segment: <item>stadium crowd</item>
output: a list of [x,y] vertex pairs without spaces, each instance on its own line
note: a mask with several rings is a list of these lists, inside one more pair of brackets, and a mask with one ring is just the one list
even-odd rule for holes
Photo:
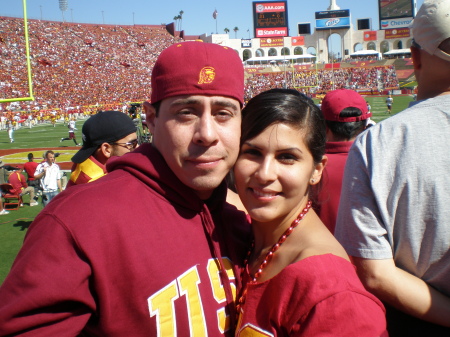
[[[25,110],[36,108],[56,108],[63,109],[112,102],[125,102],[144,99],[149,96],[150,72],[159,53],[166,47],[178,41],[161,26],[105,26],[33,20],[29,20],[30,58],[33,71],[33,81],[35,101],[31,104],[21,102],[20,107]],[[3,17],[0,21],[0,39],[1,69],[7,69],[0,74],[0,97],[5,98],[24,97],[28,96],[26,60],[23,21],[19,19]],[[59,97],[65,97],[62,102]]]
[[[29,20],[30,56],[33,79],[34,103],[21,102],[14,108],[32,113],[46,108],[51,111],[33,115],[35,123],[52,119],[52,114],[66,114],[70,111],[82,114],[90,114],[92,110],[105,109],[119,110],[124,102],[143,101],[149,97],[151,84],[149,75],[157,57],[163,49],[180,40],[170,35],[163,26],[125,26],[69,23],[34,20]],[[309,93],[324,92],[340,88],[365,89],[398,87],[398,82],[393,65],[385,67],[359,67],[299,71],[291,72],[256,74],[247,79],[246,86],[247,99],[269,88],[286,86],[291,88],[310,87]],[[15,18],[2,17],[0,24],[0,67],[7,70],[0,73],[0,98],[28,97],[27,75],[23,20]],[[7,109],[7,104],[1,104],[0,111]]]
[[279,88],[283,87],[300,89],[301,88],[310,94],[317,93],[324,93],[331,90],[347,88],[357,90],[369,90],[374,89],[381,90],[397,88],[399,84],[394,68],[391,64],[390,66],[362,67],[355,67],[331,69],[308,70],[297,72],[288,71],[284,72],[264,73],[253,73],[247,78],[246,87],[246,98],[247,100],[256,95],[271,88]]

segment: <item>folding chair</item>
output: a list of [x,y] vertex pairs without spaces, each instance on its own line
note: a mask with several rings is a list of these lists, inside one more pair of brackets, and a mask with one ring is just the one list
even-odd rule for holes
[[[12,193],[13,187],[11,184],[8,183],[2,184],[1,183],[0,187],[2,191],[2,196],[4,199],[4,209],[11,210],[15,210],[19,209],[20,205],[23,204],[22,196],[21,196],[19,191],[19,193]],[[7,207],[10,206],[9,208]]]

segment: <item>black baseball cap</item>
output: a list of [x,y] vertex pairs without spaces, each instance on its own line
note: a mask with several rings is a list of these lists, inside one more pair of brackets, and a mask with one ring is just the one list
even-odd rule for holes
[[83,147],[70,159],[75,163],[81,163],[88,159],[102,143],[110,143],[121,139],[132,133],[136,132],[136,127],[131,118],[119,111],[102,111],[90,117],[83,125],[82,129]]

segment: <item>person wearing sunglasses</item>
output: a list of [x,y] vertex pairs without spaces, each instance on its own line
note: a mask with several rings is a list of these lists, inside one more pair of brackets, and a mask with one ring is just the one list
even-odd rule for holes
[[66,187],[91,182],[103,176],[107,173],[106,168],[106,162],[111,158],[115,156],[121,156],[132,151],[138,147],[138,143],[135,124],[127,115],[119,111],[101,111],[87,120],[84,124],[82,129],[83,143],[82,147],[72,158],[73,165],[70,179]]

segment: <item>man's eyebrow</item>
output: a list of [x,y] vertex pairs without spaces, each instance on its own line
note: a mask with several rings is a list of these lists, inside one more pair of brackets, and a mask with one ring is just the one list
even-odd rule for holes
[[188,104],[199,104],[200,102],[200,100],[196,98],[190,97],[186,98],[181,98],[176,100],[171,103],[171,106],[190,105]]
[[215,105],[218,105],[227,108],[232,108],[232,109],[237,111],[241,109],[240,108],[239,104],[232,104],[234,103],[228,100],[214,99],[212,103]]
[[[171,106],[194,105],[197,104],[202,104],[202,102],[200,99],[193,97],[188,97],[186,98],[181,98],[176,100],[171,103]],[[234,104],[228,100],[224,99],[216,98],[217,99],[213,99],[211,103],[214,105],[220,106],[226,108],[230,108],[236,111],[237,111],[241,110],[238,104]]]

